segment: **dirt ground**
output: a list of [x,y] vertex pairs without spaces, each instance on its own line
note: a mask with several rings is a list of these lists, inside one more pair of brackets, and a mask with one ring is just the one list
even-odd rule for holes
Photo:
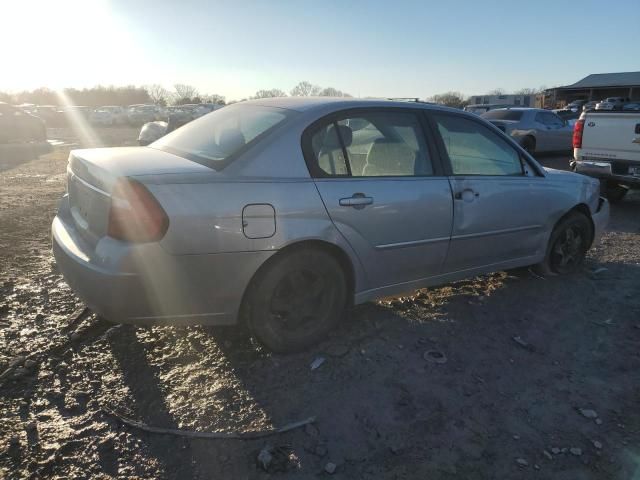
[[[565,277],[540,278],[524,268],[419,291],[402,298],[359,306],[329,340],[304,353],[284,356],[267,353],[235,329],[115,327],[89,313],[79,315],[83,308],[57,272],[50,251],[49,227],[64,189],[67,152],[78,143],[112,145],[135,144],[137,130],[113,127],[84,137],[67,130],[50,130],[49,137],[57,140],[54,151],[35,160],[0,156],[0,375],[4,371],[0,387],[0,478],[75,478],[260,479],[264,478],[423,479],[631,479],[640,476],[640,200],[638,193],[612,208],[612,220],[601,245],[591,251],[583,272]],[[314,425],[262,439],[195,439],[143,431],[122,422],[113,412],[157,427],[224,432],[260,431],[316,416]],[[257,463],[258,453],[266,446],[271,455],[267,472]],[[567,168],[568,158],[546,157],[542,163]],[[325,360],[317,369],[310,366],[320,356]]]

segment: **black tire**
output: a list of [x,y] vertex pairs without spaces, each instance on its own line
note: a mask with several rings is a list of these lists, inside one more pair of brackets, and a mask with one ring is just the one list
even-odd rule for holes
[[276,258],[259,273],[250,286],[245,305],[247,326],[258,341],[274,352],[286,353],[303,350],[322,339],[343,317],[347,302],[347,281],[341,265],[331,254],[318,249],[298,249]]
[[521,145],[523,149],[532,155],[535,153],[536,142],[534,138],[530,136],[526,136],[523,140]]
[[552,233],[548,244],[545,259],[537,267],[539,272],[546,275],[559,275],[572,273],[579,269],[583,262],[587,251],[589,249],[593,235],[591,222],[583,213],[577,212],[572,212],[564,218],[557,224]]
[[621,185],[613,183],[607,183],[604,190],[604,194],[610,203],[617,203],[622,201],[626,195],[628,191],[628,189]]

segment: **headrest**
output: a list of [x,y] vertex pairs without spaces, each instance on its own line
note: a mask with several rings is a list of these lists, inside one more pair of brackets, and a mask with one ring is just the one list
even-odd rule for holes
[[233,153],[246,144],[246,141],[243,135],[238,129],[233,128],[229,128],[220,132],[219,137],[218,144],[221,150],[225,152]]
[[[323,149],[328,150],[338,149],[343,148],[337,135],[336,134],[335,125],[332,125],[327,131],[323,144]],[[339,132],[345,147],[349,147],[352,143],[353,137],[352,129],[350,127],[343,125],[337,125]]]

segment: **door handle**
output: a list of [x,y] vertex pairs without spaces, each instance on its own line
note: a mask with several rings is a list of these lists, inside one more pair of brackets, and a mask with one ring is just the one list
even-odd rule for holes
[[471,189],[464,189],[466,190],[459,191],[454,194],[454,199],[457,200],[463,200],[467,202],[472,202],[475,198],[479,197],[480,194]]
[[338,201],[341,206],[348,206],[353,207],[357,209],[361,209],[368,205],[373,204],[373,198],[366,196],[362,193],[354,193],[351,197],[343,198]]

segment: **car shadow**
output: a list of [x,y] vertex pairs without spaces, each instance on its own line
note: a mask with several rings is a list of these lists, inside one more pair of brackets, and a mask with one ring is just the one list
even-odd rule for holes
[[[148,424],[168,428],[178,428],[176,421],[168,410],[165,399],[167,394],[161,387],[162,383],[159,377],[158,368],[149,363],[144,346],[140,344],[136,335],[136,329],[128,325],[119,329],[117,340],[112,339],[109,341],[112,353],[117,362],[132,403],[127,405],[127,410],[121,413],[128,415],[135,411],[133,418]],[[197,478],[193,466],[189,446],[189,442],[182,438],[170,435],[148,434],[141,432],[143,436],[149,436],[148,446],[151,454],[164,464],[167,475],[171,478]],[[111,459],[101,457],[101,463],[112,464]]]
[[[543,462],[542,452],[551,443],[574,444],[590,449],[583,438],[597,435],[597,425],[583,425],[574,408],[585,404],[613,416],[631,414],[633,390],[627,354],[632,355],[627,337],[640,338],[640,331],[631,324],[629,309],[640,312],[634,291],[640,276],[639,266],[613,262],[586,265],[584,272],[564,277],[540,277],[525,269],[497,273],[359,306],[326,341],[304,352],[287,355],[270,354],[239,332],[229,329],[154,329],[155,341],[142,345],[132,330],[113,347],[139,419],[165,427],[191,423],[194,429],[224,429],[253,430],[316,416],[315,428],[300,429],[263,440],[179,440],[160,435],[144,434],[152,452],[177,472],[189,475],[188,459],[196,463],[198,474],[252,478],[259,473],[254,458],[265,442],[290,448],[290,453],[277,468],[295,478],[315,475],[331,460],[347,478],[385,478],[391,472],[410,471],[415,476],[442,473],[473,476],[479,472],[518,476],[512,456],[522,448],[531,461]],[[160,362],[156,349],[171,352],[168,365]],[[514,435],[524,440],[504,454],[505,444],[514,444]],[[629,467],[621,457],[622,469]]]

